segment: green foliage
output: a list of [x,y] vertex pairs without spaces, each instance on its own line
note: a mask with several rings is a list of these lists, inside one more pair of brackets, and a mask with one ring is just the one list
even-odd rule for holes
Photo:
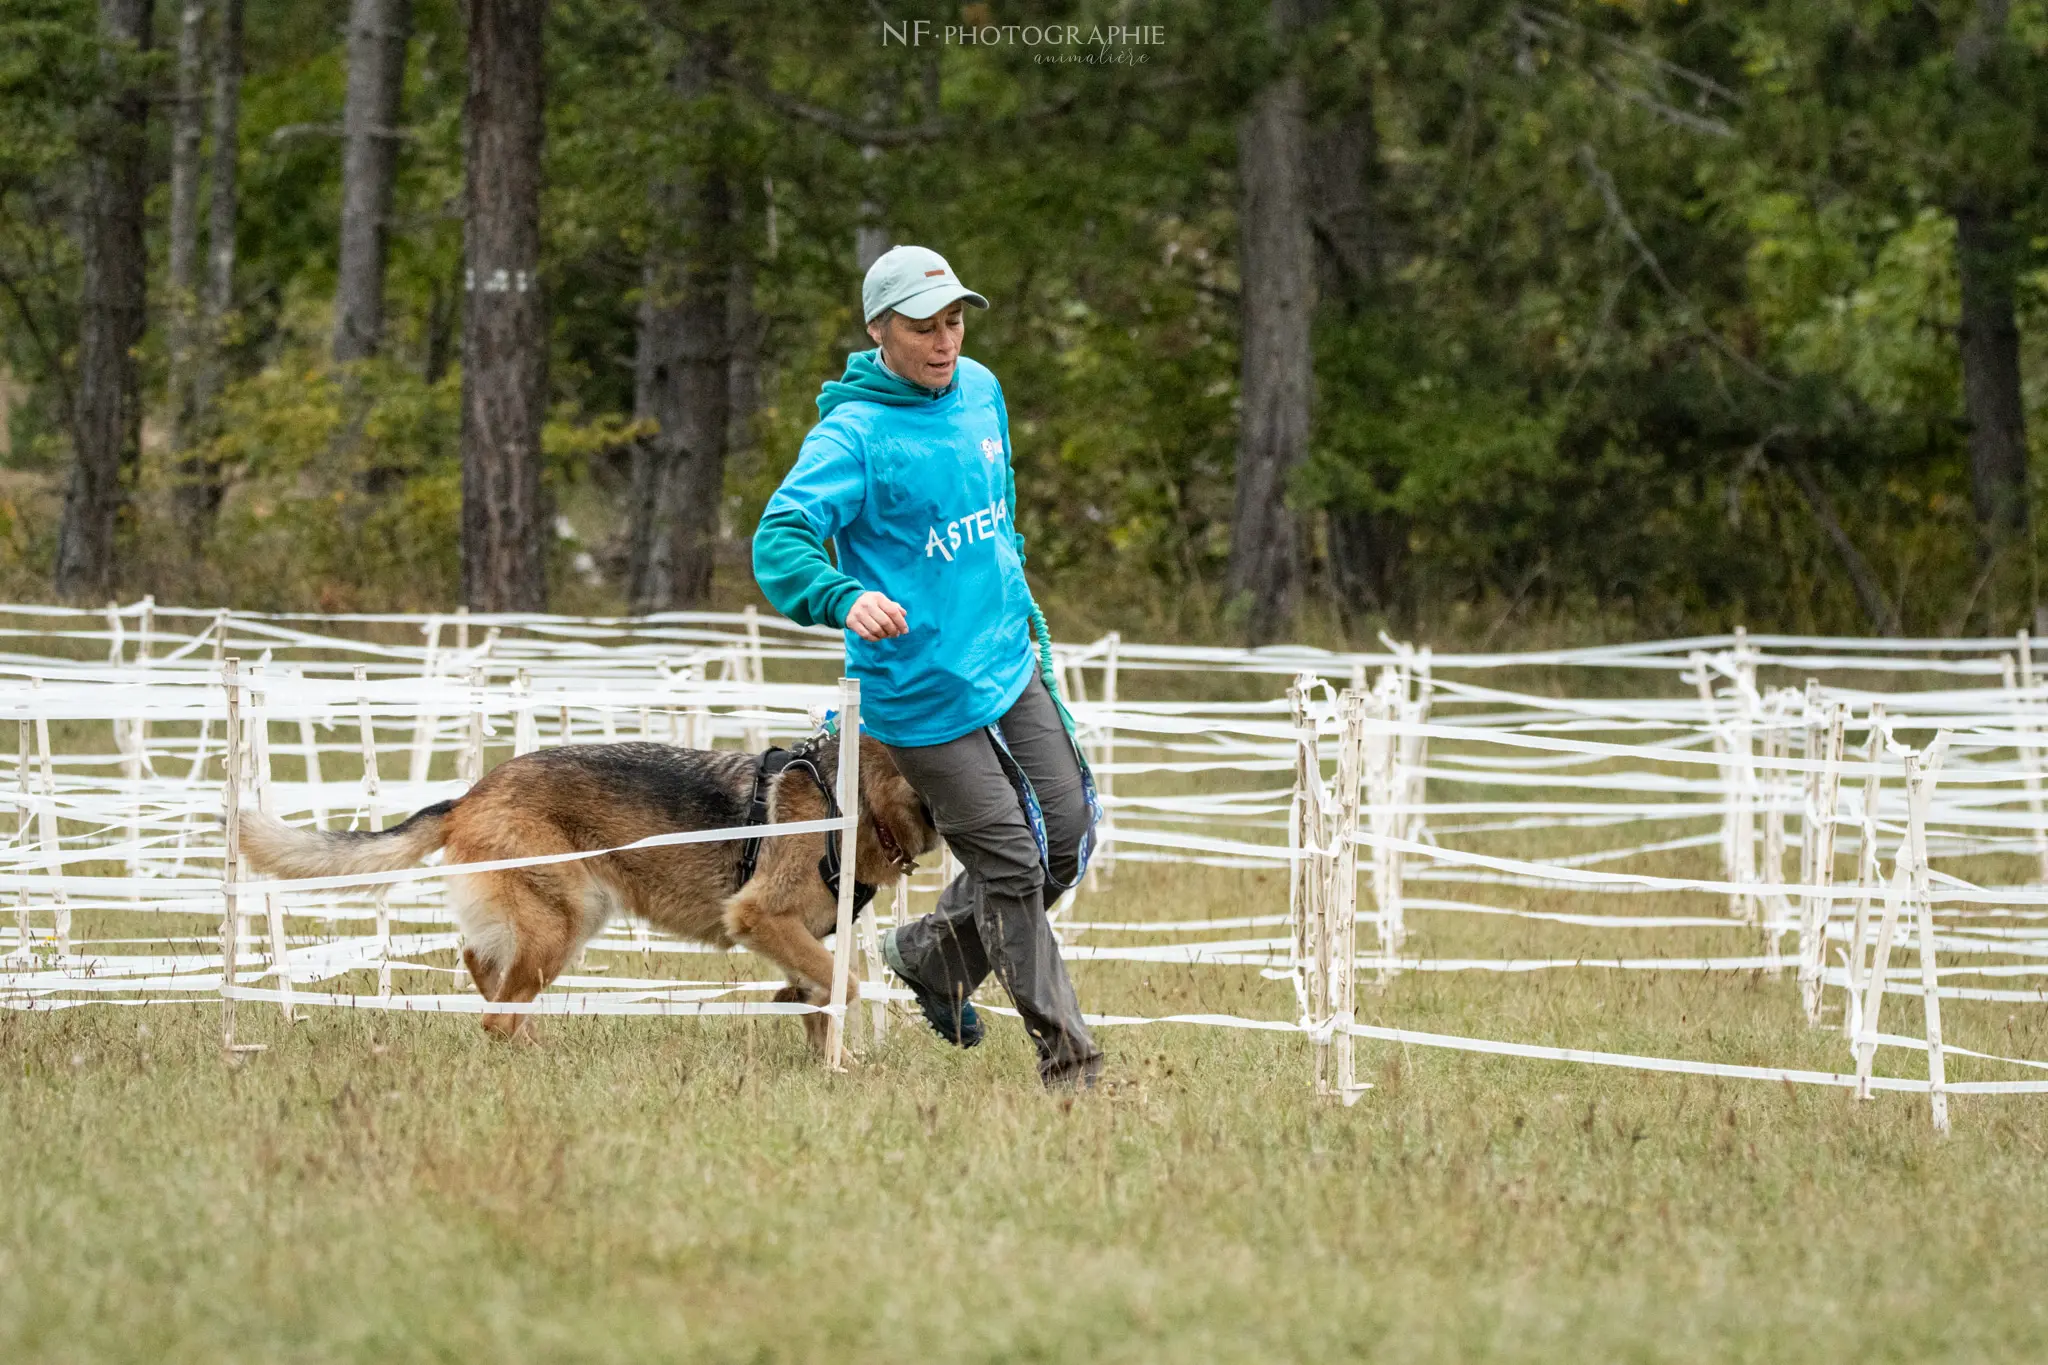
[[[874,12],[808,0],[790,6],[563,0],[550,27],[543,271],[554,331],[550,480],[598,569],[588,605],[617,606],[623,450],[634,437],[634,329],[648,249],[692,250],[655,187],[714,169],[729,178],[760,326],[759,408],[729,464],[721,595],[748,599],[744,535],[814,419],[813,394],[864,338],[852,241],[863,201],[883,204],[889,236],[939,246],[996,305],[969,318],[968,351],[997,370],[1010,405],[1031,571],[1043,594],[1088,613],[1207,631],[1227,552],[1237,420],[1236,126],[1254,92],[1288,62],[1304,76],[1315,127],[1362,115],[1374,140],[1364,184],[1377,263],[1368,280],[1321,268],[1312,449],[1291,494],[1310,524],[1315,587],[1338,598],[1326,518],[1367,515],[1388,535],[1395,593],[1374,609],[1412,627],[1459,620],[1586,619],[1632,630],[1729,624],[1865,629],[1836,549],[1783,471],[1804,459],[1913,631],[2012,628],[2032,598],[2033,556],[1981,583],[1962,422],[1953,201],[1966,185],[2008,208],[2023,244],[2018,302],[2030,434],[2041,443],[2048,365],[2036,341],[2048,312],[2048,5],[2022,0],[1970,73],[1955,55],[1978,7],[1967,0],[1698,0],[1682,5],[1335,4],[1290,46],[1275,42],[1264,3],[1065,3],[990,10],[987,22],[1162,23],[1169,39],[1143,66],[1059,66],[1020,46],[884,45]],[[384,358],[344,382],[320,361],[333,269],[343,63],[338,7],[251,0],[233,387],[216,451],[235,481],[221,521],[194,561],[162,495],[177,465],[153,448],[130,524],[134,584],[170,597],[248,592],[269,603],[451,601],[461,274],[463,31],[453,0],[415,4]],[[24,396],[13,405],[15,505],[48,510],[64,460],[64,372],[79,283],[66,218],[77,189],[80,99],[100,71],[92,8],[78,0],[4,0],[0,39],[0,349]],[[0,570],[28,582],[47,544],[38,509]],[[869,159],[849,129],[866,119],[906,134]],[[678,75],[712,37],[726,54],[709,84]],[[924,5],[891,16],[958,24],[962,12]]]

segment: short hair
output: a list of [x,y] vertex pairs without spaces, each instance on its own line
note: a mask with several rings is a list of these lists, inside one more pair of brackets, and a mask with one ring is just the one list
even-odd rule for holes
[[896,315],[896,310],[892,308],[885,308],[866,323],[867,327],[881,326],[886,330],[890,322]]

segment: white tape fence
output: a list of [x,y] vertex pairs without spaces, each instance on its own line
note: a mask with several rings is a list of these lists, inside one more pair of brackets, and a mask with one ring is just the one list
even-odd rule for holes
[[[1113,636],[1055,652],[1105,803],[1102,849],[1087,883],[1054,913],[1072,958],[1261,972],[1293,983],[1295,1017],[1108,1016],[1101,1023],[1176,1022],[1305,1033],[1317,1092],[1348,1103],[1361,1096],[1355,1039],[1651,1070],[1924,1093],[1939,1128],[1951,1094],[2039,1092],[2048,1078],[1948,1081],[1948,1057],[2026,1074],[2045,1063],[1944,1045],[1943,1001],[2041,1005],[2048,947],[2048,817],[2041,780],[2048,705],[2028,639],[1871,641],[1737,635],[1536,653],[1434,654],[1392,641],[1369,653],[1142,645]],[[857,714],[857,696],[838,686],[840,636],[746,611],[645,617],[302,616],[166,610],[148,601],[100,611],[0,606],[0,718],[16,721],[12,835],[0,879],[14,921],[1,938],[0,1004],[27,1009],[216,1002],[232,1047],[235,1003],[473,1013],[485,1003],[462,989],[437,865],[344,880],[251,881],[233,857],[235,799],[323,828],[373,828],[465,790],[493,759],[555,745],[630,739],[754,750],[808,733],[827,707]],[[1629,1055],[1522,1041],[1459,1038],[1358,1021],[1361,990],[1390,1005],[1406,973],[1782,972],[1787,1028],[1840,1030],[1843,1071]],[[654,973],[654,956],[704,952],[632,924],[613,924],[552,990],[521,1010],[547,1014],[782,1014],[811,1009],[760,998],[778,982]],[[1118,866],[1160,862],[1274,872],[1274,902],[1233,917],[1125,920],[1088,915]],[[1450,957],[1415,950],[1414,923],[1461,915],[1656,937],[1656,951],[1556,958]],[[914,913],[951,864],[894,887],[836,946],[830,1060],[848,1043],[845,977],[861,972],[867,1037],[884,1028],[893,991],[875,947],[876,926]],[[205,915],[221,933],[76,937],[79,911]],[[1747,935],[1748,952],[1698,953],[1700,932]],[[1912,1075],[1879,1074],[1885,1050],[1921,1056]],[[1516,904],[1532,891],[1569,892],[1568,910]],[[1657,913],[1630,914],[1620,896],[1659,895]],[[667,836],[666,842],[735,839],[731,830]],[[1920,1000],[1918,1036],[1889,1031],[1910,1012]],[[1572,852],[1526,856],[1568,834]]]

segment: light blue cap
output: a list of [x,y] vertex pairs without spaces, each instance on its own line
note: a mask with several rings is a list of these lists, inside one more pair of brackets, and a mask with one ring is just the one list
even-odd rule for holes
[[930,249],[912,245],[898,245],[881,255],[867,271],[863,288],[864,322],[873,320],[878,314],[891,309],[907,317],[921,319],[931,316],[961,298],[979,308],[989,308],[987,299],[963,286],[945,259]]

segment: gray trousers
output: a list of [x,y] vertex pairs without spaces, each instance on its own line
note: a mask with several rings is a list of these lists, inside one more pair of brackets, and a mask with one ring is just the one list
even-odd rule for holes
[[1020,698],[997,723],[1013,756],[1029,778],[1041,807],[1049,844],[1051,887],[1014,787],[1000,765],[993,740],[982,730],[940,745],[888,748],[901,773],[924,800],[964,871],[944,889],[934,912],[898,930],[893,945],[905,971],[923,987],[960,1002],[972,994],[993,970],[1014,1003],[1038,1051],[1040,1076],[1048,1085],[1093,1080],[1102,1055],[1090,1036],[1046,913],[1046,904],[1078,879],[1078,846],[1089,815],[1073,747],[1043,682],[1036,674]]

